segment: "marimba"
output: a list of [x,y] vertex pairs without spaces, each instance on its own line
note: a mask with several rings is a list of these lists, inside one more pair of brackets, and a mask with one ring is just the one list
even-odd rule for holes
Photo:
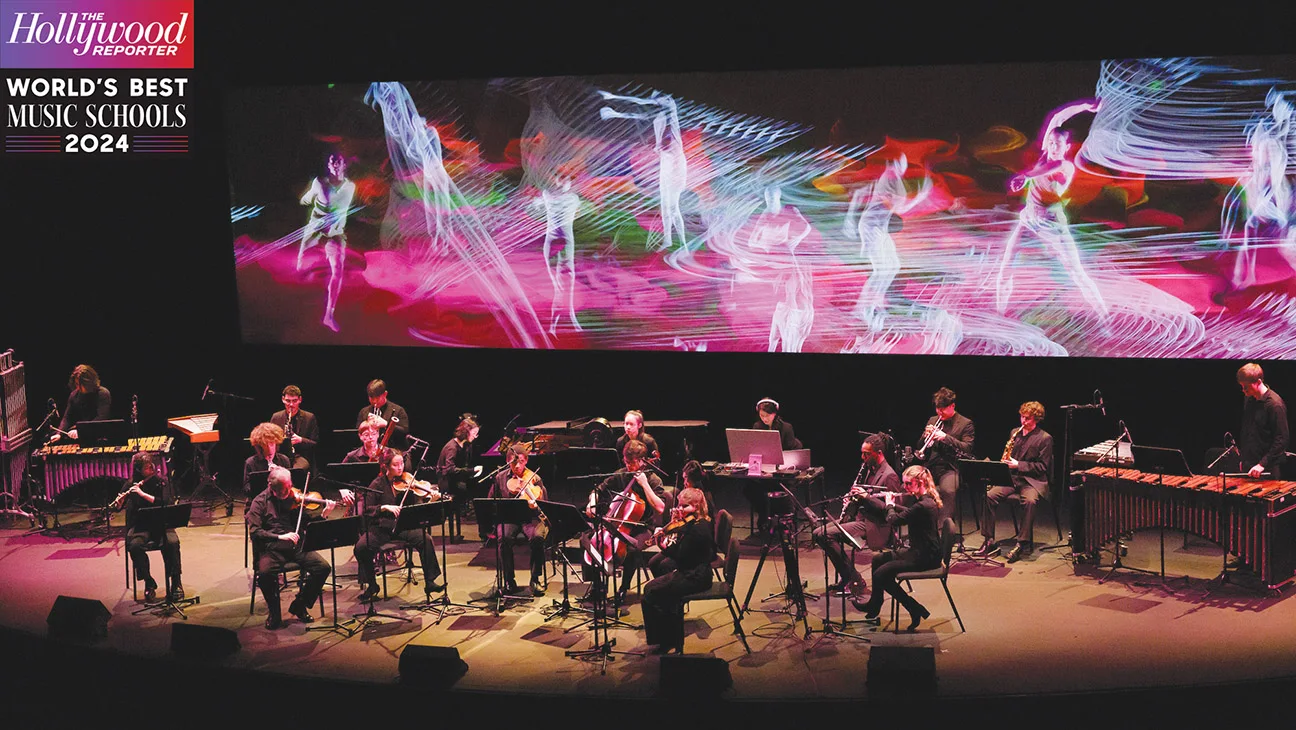
[[1093,548],[1134,530],[1162,527],[1194,533],[1221,545],[1227,551],[1237,555],[1272,589],[1296,577],[1296,482],[1212,476],[1164,476],[1125,468],[1094,467],[1081,472],[1085,490],[1085,543]]
[[[103,447],[85,447],[75,443],[58,443],[46,445],[37,451],[35,455],[44,458],[46,496],[51,500],[66,489],[93,478],[114,478],[124,480],[131,478],[131,459],[136,452],[142,451],[165,455],[172,449],[173,439],[168,436],[154,436],[128,440],[126,445]],[[163,478],[167,475],[166,458],[156,459],[159,473]]]

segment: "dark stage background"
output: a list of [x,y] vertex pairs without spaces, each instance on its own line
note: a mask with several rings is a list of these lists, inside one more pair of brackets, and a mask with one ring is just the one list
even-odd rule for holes
[[[1115,437],[1122,418],[1140,443],[1183,448],[1194,465],[1238,423],[1242,402],[1233,374],[1248,354],[1221,361],[1120,360],[773,354],[574,352],[253,346],[240,344],[231,247],[221,93],[237,86],[532,75],[839,68],[857,66],[1103,59],[1109,57],[1292,53],[1293,9],[1278,3],[1189,11],[1185,5],[1120,6],[983,4],[954,11],[927,7],[841,12],[794,6],[766,11],[731,4],[713,11],[674,5],[510,9],[481,5],[415,10],[376,3],[281,6],[274,3],[200,3],[196,11],[196,62],[188,101],[193,151],[187,156],[5,156],[2,175],[4,315],[0,348],[12,347],[27,366],[28,399],[37,423],[46,399],[67,400],[66,376],[79,361],[93,364],[115,396],[115,416],[126,417],[132,393],[140,398],[141,433],[163,433],[166,417],[211,411],[198,401],[205,384],[258,399],[255,412],[268,418],[287,382],[303,386],[306,408],[319,414],[326,430],[351,427],[371,377],[388,381],[392,399],[409,408],[416,434],[440,446],[464,410],[482,415],[482,441],[493,442],[508,419],[520,412],[522,424],[589,416],[618,419],[627,408],[642,408],[649,419],[701,418],[712,421],[710,458],[723,459],[723,427],[751,425],[757,398],[774,397],[818,462],[844,480],[855,473],[858,429],[893,428],[904,443],[915,439],[930,411],[930,393],[944,384],[958,391],[960,410],[978,422],[978,456],[998,456],[1023,400],[1040,400],[1049,411],[1043,425],[1061,441],[1063,403],[1088,403],[1097,388],[1105,395],[1108,417],[1086,410],[1075,419],[1075,447]],[[1296,363],[1264,362],[1269,381],[1281,394],[1296,394]]]

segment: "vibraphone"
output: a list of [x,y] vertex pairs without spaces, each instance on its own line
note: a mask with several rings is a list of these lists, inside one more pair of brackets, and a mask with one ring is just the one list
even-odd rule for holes
[[1158,475],[1125,468],[1095,467],[1082,471],[1085,491],[1086,544],[1095,548],[1128,532],[1140,529],[1162,527],[1192,532],[1220,545],[1228,552],[1238,555],[1271,589],[1292,580],[1296,572],[1296,482],[1228,477],[1222,495],[1220,476],[1163,476],[1158,485]]
[[[154,436],[128,440],[127,445],[106,447],[83,447],[78,444],[58,444],[46,445],[35,453],[45,460],[45,476],[46,496],[52,500],[59,494],[67,489],[90,479],[107,477],[125,480],[131,477],[131,459],[137,451],[153,452],[165,456],[171,449],[174,438],[167,436]],[[161,477],[167,475],[166,458],[157,459]]]

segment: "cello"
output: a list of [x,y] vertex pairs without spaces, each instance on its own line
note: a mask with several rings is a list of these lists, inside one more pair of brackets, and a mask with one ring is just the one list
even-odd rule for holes
[[583,559],[586,564],[598,567],[606,574],[610,574],[626,559],[632,526],[641,525],[646,511],[646,502],[635,495],[633,488],[638,476],[641,472],[636,472],[623,490],[612,497],[605,516],[601,519],[605,523],[595,529]]

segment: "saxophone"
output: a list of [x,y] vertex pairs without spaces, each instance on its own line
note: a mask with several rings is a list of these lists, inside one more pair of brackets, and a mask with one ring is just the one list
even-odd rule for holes
[[1012,450],[1019,435],[1022,429],[1019,425],[1011,434],[1005,446],[1001,460],[1005,462],[1011,458]]

